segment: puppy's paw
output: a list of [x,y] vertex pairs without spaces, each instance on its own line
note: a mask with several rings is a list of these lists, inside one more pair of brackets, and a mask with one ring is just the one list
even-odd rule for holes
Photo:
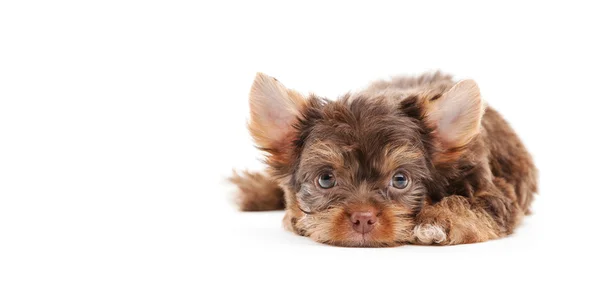
[[438,225],[432,224],[421,224],[416,226],[415,227],[413,232],[416,240],[416,243],[428,245],[433,244],[440,244],[446,241],[447,237],[444,228]]

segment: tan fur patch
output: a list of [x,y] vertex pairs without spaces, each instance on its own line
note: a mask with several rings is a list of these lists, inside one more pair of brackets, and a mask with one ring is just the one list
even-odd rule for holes
[[444,242],[447,238],[444,230],[441,226],[434,224],[420,224],[414,227],[414,234],[417,239],[417,243],[424,244],[438,244]]
[[[446,233],[446,238],[435,243],[444,245],[459,244],[481,242],[499,237],[499,228],[492,218],[480,207],[473,207],[465,197],[457,196],[450,196],[445,198],[439,203],[429,206],[425,206],[417,217],[417,223],[423,227],[431,229],[430,225],[441,229]],[[420,232],[415,241],[418,244],[432,244],[430,238],[420,238],[422,234],[426,235],[432,232]]]
[[348,210],[358,209],[354,206],[345,208],[341,207],[333,207],[324,212],[307,215],[303,215],[298,221],[296,225],[299,230],[305,232],[305,235],[318,242],[339,246],[354,247],[371,247],[394,246],[408,242],[412,236],[411,230],[413,226],[409,211],[399,206],[388,206],[382,207],[373,231],[363,236],[352,229]]

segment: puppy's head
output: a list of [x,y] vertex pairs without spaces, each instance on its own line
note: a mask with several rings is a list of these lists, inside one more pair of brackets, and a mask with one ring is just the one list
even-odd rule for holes
[[249,129],[258,147],[265,152],[270,173],[286,192],[287,214],[293,230],[320,242],[345,246],[390,246],[407,242],[414,227],[414,218],[431,193],[439,193],[443,180],[439,172],[463,156],[469,143],[478,133],[483,110],[478,88],[473,81],[467,80],[455,84],[448,78],[422,85],[406,88],[365,91],[342,97],[336,101],[329,101],[312,95],[307,97],[287,88],[274,78],[258,73],[250,93],[250,114]]

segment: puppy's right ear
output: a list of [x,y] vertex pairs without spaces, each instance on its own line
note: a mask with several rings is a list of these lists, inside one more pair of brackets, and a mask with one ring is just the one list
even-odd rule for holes
[[258,147],[268,152],[272,155],[269,159],[285,164],[292,147],[291,145],[296,137],[296,133],[294,125],[300,115],[302,110],[306,105],[306,101],[302,95],[295,91],[288,89],[276,79],[265,74],[258,72],[252,86],[249,99],[250,105],[250,120],[248,126],[250,132]]

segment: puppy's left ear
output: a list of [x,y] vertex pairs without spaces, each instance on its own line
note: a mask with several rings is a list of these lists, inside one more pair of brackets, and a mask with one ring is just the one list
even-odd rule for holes
[[427,124],[435,130],[435,135],[443,150],[459,149],[465,146],[480,132],[481,120],[484,113],[484,108],[479,89],[474,80],[462,80],[457,83],[448,91],[439,98],[433,101],[429,101],[426,106],[425,117]]

